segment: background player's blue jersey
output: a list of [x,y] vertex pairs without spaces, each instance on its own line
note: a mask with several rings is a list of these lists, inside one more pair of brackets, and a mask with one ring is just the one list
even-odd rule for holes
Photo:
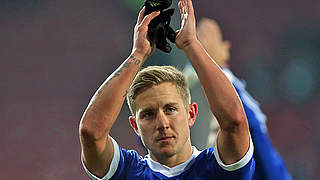
[[[113,139],[114,147],[114,156],[108,172],[102,180],[108,179],[113,180],[210,180],[251,180],[253,176],[255,166],[255,162],[252,156],[253,154],[253,143],[251,141],[249,150],[241,160],[231,165],[221,165],[222,161],[220,159],[217,150],[216,153],[212,147],[200,152],[193,146],[193,153],[189,160],[183,163],[171,168],[168,167],[152,160],[148,154],[144,159],[136,153],[138,152],[132,150],[128,151],[119,147]],[[85,170],[91,179],[96,180],[101,180],[98,178],[88,171],[84,164]]]
[[245,83],[234,76],[230,70],[223,68],[223,70],[230,80],[234,86],[239,95],[244,107],[247,118],[249,123],[249,127],[251,135],[254,145],[254,158],[256,162],[256,167],[254,176],[253,180],[290,180],[292,179],[287,169],[283,160],[273,146],[267,132],[265,121],[266,121],[266,117],[261,111],[258,102],[252,98],[245,88]]

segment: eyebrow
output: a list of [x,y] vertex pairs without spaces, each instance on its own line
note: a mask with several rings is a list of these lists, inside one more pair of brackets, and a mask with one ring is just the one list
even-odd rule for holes
[[[154,111],[155,108],[151,107],[146,107],[146,108],[141,110],[140,113],[151,112],[149,111]],[[179,104],[175,102],[170,102],[172,103],[167,103],[162,107],[176,106]]]
[[145,108],[147,109],[142,109],[140,112],[140,114],[142,114],[146,112],[154,111],[154,109],[152,108]]
[[164,105],[164,107],[173,106],[175,106],[179,104],[177,103],[168,103]]

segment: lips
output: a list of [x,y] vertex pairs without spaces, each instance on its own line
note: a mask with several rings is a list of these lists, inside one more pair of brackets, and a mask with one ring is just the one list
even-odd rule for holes
[[161,136],[163,137],[159,137],[155,140],[158,141],[168,141],[176,137],[174,136]]

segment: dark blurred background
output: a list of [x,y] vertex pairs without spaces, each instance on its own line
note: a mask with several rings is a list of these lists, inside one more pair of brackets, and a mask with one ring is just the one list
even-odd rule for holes
[[[78,135],[78,125],[83,112],[97,88],[130,53],[132,44],[132,32],[142,0],[120,0],[114,1],[100,0],[0,0],[0,125],[1,137],[0,166],[1,180],[18,180],[22,179],[35,180],[71,180],[88,179],[82,168],[80,160],[80,145]],[[222,1],[204,0],[194,1],[197,19],[208,17],[216,19],[222,27],[225,38],[232,41],[231,67],[236,75],[246,80],[249,90],[260,103],[262,108],[268,117],[268,129],[273,143],[284,158],[292,175],[295,180],[319,179],[320,175],[320,132],[320,94],[320,1],[312,0],[271,0],[265,1],[243,0],[226,0]],[[139,152],[143,152],[128,122],[129,109],[125,106],[112,131],[112,135],[125,148],[137,148]],[[183,68],[187,58],[182,53],[175,49],[170,55],[157,51],[147,64],[171,64]],[[175,29],[179,28],[179,18],[177,10],[172,22]],[[174,0],[174,8],[178,2]]]

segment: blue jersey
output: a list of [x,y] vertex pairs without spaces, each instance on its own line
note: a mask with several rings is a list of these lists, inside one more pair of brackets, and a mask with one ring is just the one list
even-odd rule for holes
[[262,112],[259,106],[259,103],[252,98],[245,88],[245,83],[234,76],[230,70],[224,68],[223,70],[236,89],[243,104],[244,109],[247,117],[252,140],[253,140],[255,152],[254,153],[254,158],[256,162],[256,168],[253,180],[290,180],[292,179],[287,169],[283,160],[273,146],[269,137],[267,133],[266,122],[266,116]]
[[249,150],[241,160],[231,165],[224,165],[220,159],[218,151],[214,151],[213,147],[200,152],[193,146],[193,153],[189,160],[183,163],[171,168],[161,164],[152,160],[149,155],[143,158],[137,154],[137,152],[132,150],[128,151],[119,147],[114,139],[112,139],[114,146],[114,156],[107,174],[102,179],[98,178],[90,172],[87,169],[83,163],[83,165],[87,173],[92,180],[104,180],[108,179],[113,180],[209,180],[248,180],[252,179],[255,166],[255,162],[252,156],[253,152],[253,145],[251,141]]

